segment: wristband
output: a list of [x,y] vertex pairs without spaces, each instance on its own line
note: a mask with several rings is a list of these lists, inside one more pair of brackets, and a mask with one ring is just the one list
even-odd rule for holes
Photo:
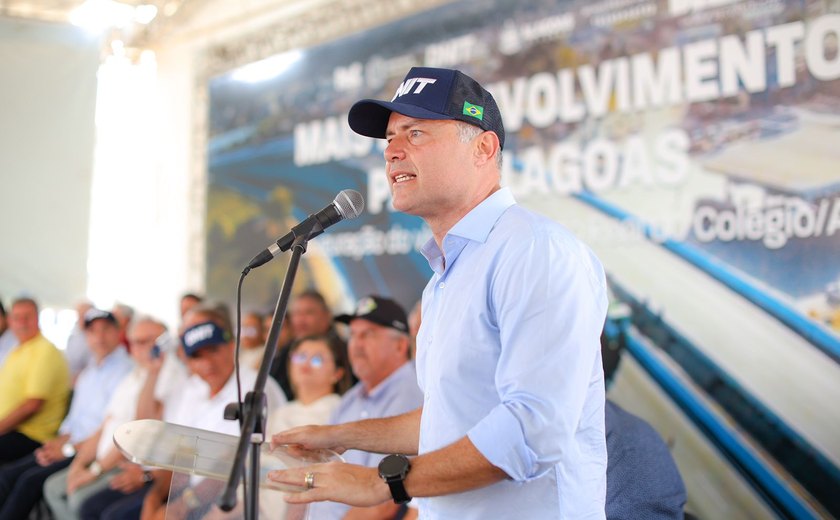
[[103,469],[101,465],[98,461],[94,460],[88,467],[88,471],[95,477],[99,477],[102,473]]

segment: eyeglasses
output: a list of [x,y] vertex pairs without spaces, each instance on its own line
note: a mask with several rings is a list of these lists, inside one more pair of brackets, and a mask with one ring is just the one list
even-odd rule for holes
[[307,363],[307,361],[312,368],[319,368],[324,365],[324,360],[321,354],[316,354],[311,357],[303,353],[295,353],[291,358],[292,363],[300,365]]

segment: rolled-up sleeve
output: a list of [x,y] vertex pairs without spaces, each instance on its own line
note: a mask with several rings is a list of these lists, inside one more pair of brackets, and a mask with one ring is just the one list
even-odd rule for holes
[[515,481],[525,482],[540,477],[556,464],[576,459],[576,454],[567,453],[579,449],[581,423],[588,423],[595,418],[586,416],[597,412],[585,406],[593,385],[602,385],[599,338],[606,312],[605,282],[601,267],[588,250],[562,236],[547,234],[537,236],[504,255],[491,286],[491,305],[495,310],[500,337],[500,354],[494,380],[500,402],[468,432],[469,439],[490,462],[504,471]]

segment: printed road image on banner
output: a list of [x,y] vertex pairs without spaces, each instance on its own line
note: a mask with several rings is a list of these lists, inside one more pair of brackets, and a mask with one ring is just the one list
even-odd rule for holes
[[[787,2],[776,0],[604,0],[592,2],[532,2],[463,0],[317,47],[292,51],[231,71],[210,81],[207,293],[229,301],[237,275],[252,256],[308,215],[321,209],[343,188],[362,192],[367,206],[359,218],[338,224],[310,242],[296,285],[318,287],[333,305],[345,307],[370,292],[392,296],[410,308],[432,272],[418,250],[431,235],[420,219],[392,211],[381,141],[355,135],[346,123],[350,106],[361,98],[391,99],[395,93],[422,86],[400,84],[410,66],[456,67],[486,85],[499,103],[506,130],[502,184],[511,188],[518,202],[571,228],[604,262],[614,300],[604,336],[605,360],[613,359],[610,397],[649,420],[670,441],[689,490],[689,505],[709,518],[840,514],[840,500],[834,491],[840,483],[840,410],[830,404],[840,395],[840,7],[840,2]],[[244,296],[250,305],[270,307],[279,293],[288,255],[249,274]],[[609,348],[624,351],[619,363]]]

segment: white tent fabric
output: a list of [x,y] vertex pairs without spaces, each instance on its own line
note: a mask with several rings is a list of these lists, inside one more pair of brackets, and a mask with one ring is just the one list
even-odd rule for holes
[[94,111],[96,99],[96,74],[99,63],[99,42],[74,26],[5,18],[0,19],[0,161],[0,297],[6,302],[23,293],[33,296],[46,306],[68,306],[85,294],[87,281],[86,269],[94,134]]

